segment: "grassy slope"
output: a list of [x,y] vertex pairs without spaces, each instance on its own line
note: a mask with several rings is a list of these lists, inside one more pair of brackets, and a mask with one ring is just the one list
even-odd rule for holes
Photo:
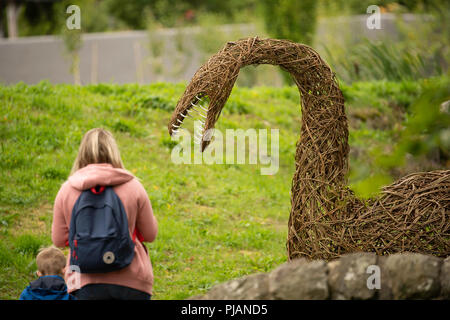
[[[179,299],[203,292],[216,283],[246,274],[267,271],[286,261],[285,244],[290,202],[290,181],[293,174],[293,159],[301,118],[296,88],[235,88],[218,125],[218,129],[235,128],[280,128],[280,170],[275,176],[260,176],[259,166],[247,165],[175,165],[170,160],[170,149],[173,143],[168,136],[166,126],[172,110],[184,89],[184,84],[173,85],[161,83],[143,86],[131,85],[101,85],[83,87],[50,84],[43,82],[35,86],[18,85],[0,88],[0,291],[0,299],[16,299],[27,283],[33,279],[35,269],[34,256],[40,246],[51,244],[52,203],[61,183],[67,178],[82,135],[92,127],[104,127],[114,132],[126,167],[141,179],[148,193],[159,223],[159,234],[156,241],[148,245],[155,275],[154,299]],[[369,120],[393,117],[392,105],[407,106],[417,90],[419,84],[360,83],[343,89],[350,110],[357,115],[356,127],[351,131],[350,142],[352,148],[363,149],[372,143],[390,142],[392,132],[373,129]],[[352,183],[364,172],[364,157],[359,153],[352,161],[357,164],[349,175]]]

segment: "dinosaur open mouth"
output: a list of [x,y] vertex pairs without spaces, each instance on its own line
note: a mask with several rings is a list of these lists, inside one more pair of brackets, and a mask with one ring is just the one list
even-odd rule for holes
[[198,93],[193,99],[182,105],[179,112],[178,111],[169,124],[169,134],[173,137],[180,133],[185,122],[186,118],[191,118],[194,123],[194,143],[200,145],[202,152],[207,147],[210,142],[212,134],[210,129],[212,123],[208,122],[209,116],[209,99],[207,95],[203,93]]

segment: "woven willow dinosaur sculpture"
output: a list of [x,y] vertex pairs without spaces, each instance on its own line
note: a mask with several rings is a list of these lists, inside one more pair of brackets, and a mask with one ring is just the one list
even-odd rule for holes
[[302,125],[295,157],[295,170],[291,190],[291,210],[288,225],[287,248],[289,259],[299,257],[333,259],[343,254],[358,251],[370,251],[381,255],[404,251],[420,252],[440,256],[447,256],[450,252],[450,170],[446,170],[411,174],[384,188],[381,195],[376,199],[365,201],[358,199],[347,186],[348,158],[348,126],[342,93],[330,68],[313,49],[308,46],[284,40],[251,38],[227,43],[223,49],[213,56],[196,72],[177,105],[168,126],[169,134],[175,134],[185,118],[196,112],[205,120],[200,142],[202,151],[208,146],[210,137],[205,137],[207,130],[213,128],[231,92],[241,68],[248,65],[261,64],[278,65],[291,74],[300,92],[302,113]]

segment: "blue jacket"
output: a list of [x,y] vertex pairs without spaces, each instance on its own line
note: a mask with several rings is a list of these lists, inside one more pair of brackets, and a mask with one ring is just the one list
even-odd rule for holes
[[30,283],[30,285],[26,287],[20,296],[19,300],[74,300],[76,299],[67,292],[67,287],[63,278],[57,275],[51,275],[47,276],[41,276],[36,280]]

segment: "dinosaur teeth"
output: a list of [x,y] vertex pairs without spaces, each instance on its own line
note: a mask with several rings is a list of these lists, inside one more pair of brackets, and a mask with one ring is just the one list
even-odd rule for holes
[[204,118],[206,118],[206,114],[205,116],[200,110],[193,108],[191,108],[201,116]]
[[[171,125],[177,129],[172,131],[174,134],[178,133],[178,130],[181,126],[184,118],[189,117],[195,119],[194,126],[194,143],[201,144],[203,140],[203,135],[205,131],[206,122],[208,109],[198,103],[202,100],[197,94],[196,99],[197,104],[192,102],[190,103],[191,107],[180,113],[182,119],[177,119],[175,123]],[[193,112],[197,113],[202,118],[195,117],[193,116]]]
[[198,104],[199,107],[206,112],[210,111],[202,106],[202,105]]
[[180,115],[184,118],[188,117],[192,118],[193,117],[189,114],[189,110],[187,110],[186,114],[184,114],[180,113]]
[[208,110],[201,106],[202,105],[197,105],[191,102],[192,109],[202,116],[204,118],[206,118],[206,114],[205,116],[200,110],[196,109],[197,108],[199,107],[203,110],[207,112]]

